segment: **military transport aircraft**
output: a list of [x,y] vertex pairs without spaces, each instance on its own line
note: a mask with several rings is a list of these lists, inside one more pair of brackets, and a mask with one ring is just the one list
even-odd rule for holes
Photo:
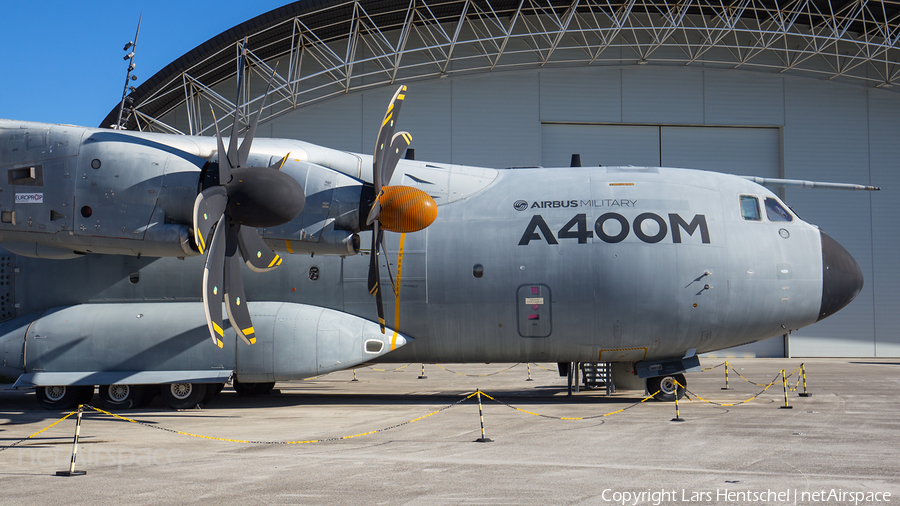
[[373,156],[344,152],[295,140],[254,138],[259,114],[239,141],[237,111],[229,138],[195,137],[0,120],[0,167],[8,176],[0,186],[0,375],[17,378],[16,387],[36,387],[40,404],[54,410],[89,400],[96,385],[106,406],[124,408],[142,405],[159,392],[173,408],[193,407],[217,394],[230,378],[240,394],[270,391],[275,381],[300,379],[373,362],[611,362],[616,383],[637,384],[667,401],[682,393],[672,382],[699,365],[698,354],[761,340],[807,326],[838,311],[855,298],[864,283],[860,268],[846,250],[816,227],[799,219],[773,192],[757,183],[863,189],[872,187],[749,178],[704,171],[654,167],[535,168],[502,170],[401,159],[412,137],[394,130],[407,89],[402,85],[388,105]]

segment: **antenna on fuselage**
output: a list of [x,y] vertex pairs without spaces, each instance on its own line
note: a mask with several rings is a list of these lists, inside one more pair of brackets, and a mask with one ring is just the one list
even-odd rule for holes
[[141,12],[134,40],[127,42],[123,49],[125,51],[131,51],[122,59],[129,61],[124,87],[116,124],[110,127],[118,130],[126,129],[122,123],[122,118],[126,101],[131,99],[127,95],[129,90],[134,91],[135,87],[129,85],[129,81],[137,81],[137,76],[131,74],[135,68],[134,59],[137,40],[139,35],[142,18]]
[[582,165],[581,158],[580,154],[572,154],[571,157],[570,167],[581,167]]

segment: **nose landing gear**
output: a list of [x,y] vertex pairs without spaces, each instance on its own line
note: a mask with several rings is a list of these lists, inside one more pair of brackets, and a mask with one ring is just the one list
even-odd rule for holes
[[670,402],[675,401],[676,397],[680,400],[685,395],[685,388],[687,383],[684,374],[678,374],[647,378],[647,391],[651,394],[655,394],[654,399],[659,401]]

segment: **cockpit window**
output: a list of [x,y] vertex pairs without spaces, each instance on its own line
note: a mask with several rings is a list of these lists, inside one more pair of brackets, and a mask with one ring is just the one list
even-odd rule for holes
[[769,221],[776,222],[789,222],[793,221],[793,216],[775,199],[768,196],[765,200],[766,213]]
[[744,220],[761,221],[761,216],[758,199],[754,196],[741,195],[740,198],[741,213]]

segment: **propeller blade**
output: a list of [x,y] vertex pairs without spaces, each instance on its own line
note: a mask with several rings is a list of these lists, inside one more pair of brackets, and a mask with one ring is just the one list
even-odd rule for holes
[[211,112],[213,117],[214,123],[216,129],[217,145],[217,152],[219,176],[219,184],[222,185],[226,184],[231,180],[230,171],[230,163],[228,162],[222,137],[218,127],[217,120],[212,105],[210,105]]
[[368,214],[366,224],[371,225],[375,222],[380,214],[381,210],[381,205],[380,200],[384,193],[383,190],[378,193]]
[[390,102],[386,112],[381,126],[376,137],[376,142],[373,163],[373,181],[376,193],[380,191],[381,187],[387,182],[384,171],[387,159],[386,155],[389,151],[391,141],[393,137],[395,128],[396,121],[401,106],[405,97],[406,85],[399,87],[393,96]]
[[385,165],[382,169],[383,185],[389,184],[393,173],[399,161],[402,157],[408,147],[411,143],[412,137],[408,132],[399,132],[392,137],[390,147],[384,161]]
[[268,246],[264,242],[255,229],[251,227],[244,226],[240,228],[237,238],[238,244],[240,248],[241,255],[250,269],[255,272],[266,272],[271,270],[278,266],[282,263],[283,259]]
[[212,228],[223,216],[228,200],[225,188],[222,186],[212,186],[198,194],[195,200],[193,210],[193,226],[195,243],[198,247],[201,254],[207,249],[207,245],[206,241],[210,239],[209,233]]
[[393,277],[392,272],[390,261],[390,256],[387,249],[386,244],[385,234],[380,230],[380,250],[383,254],[386,261],[386,265],[390,280],[393,291],[396,295],[396,284]]
[[370,254],[370,263],[368,275],[368,287],[370,295],[375,296],[378,319],[382,334],[385,334],[385,329],[384,312],[382,296],[380,285],[380,279],[378,255],[378,247],[381,242],[379,239],[381,233],[376,220],[372,234],[372,244]]
[[223,348],[222,309],[222,304],[224,292],[224,282],[225,240],[224,236],[228,225],[224,223],[222,219],[215,229],[207,256],[203,279],[203,300],[206,319],[212,340],[219,348]]
[[239,148],[237,156],[238,160],[238,166],[242,167],[246,165],[250,150],[251,145],[255,135],[262,111],[265,106],[266,100],[271,88],[277,69],[277,63],[270,78],[261,104],[247,133]]
[[224,274],[225,303],[228,316],[232,327],[236,333],[246,344],[251,345],[256,342],[255,333],[249,312],[243,286],[238,249],[238,239],[240,232],[249,228],[231,224],[227,228],[226,239]]
[[242,92],[245,63],[247,51],[247,37],[245,37],[241,47],[241,56],[239,60],[238,73],[237,98],[235,102],[235,110],[227,156],[229,162],[232,168],[240,167],[238,156],[238,135],[239,115]]
[[268,167],[272,169],[280,170],[289,158],[291,152],[288,152],[281,160],[270,166]]

